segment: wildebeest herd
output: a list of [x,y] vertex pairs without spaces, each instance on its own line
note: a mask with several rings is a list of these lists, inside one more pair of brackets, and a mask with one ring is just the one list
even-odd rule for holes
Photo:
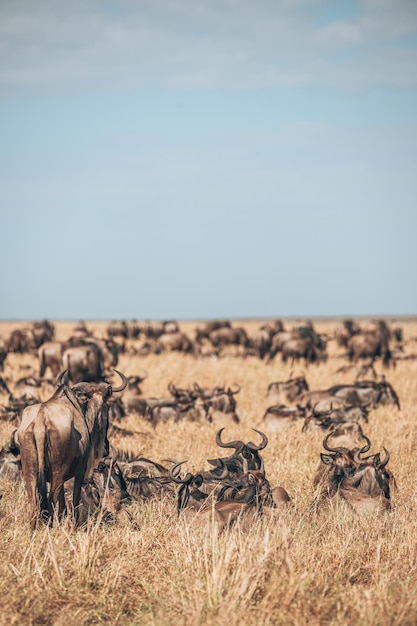
[[[317,470],[310,483],[316,503],[346,501],[354,511],[380,514],[390,509],[395,478],[387,466],[391,458],[388,449],[368,454],[372,446],[365,429],[373,411],[383,404],[399,410],[401,401],[386,376],[399,360],[414,357],[405,353],[402,327],[381,319],[362,323],[347,319],[336,327],[332,335],[317,332],[312,321],[289,324],[273,319],[249,334],[244,327],[222,319],[195,325],[193,338],[183,331],[177,321],[157,322],[114,321],[107,325],[104,336],[97,336],[83,323],[79,323],[65,340],[55,340],[55,326],[49,320],[21,326],[0,337],[0,419],[14,427],[11,436],[0,451],[0,479],[23,480],[28,495],[31,527],[70,514],[77,526],[98,510],[105,519],[129,518],[129,502],[164,497],[175,500],[179,515],[200,522],[213,517],[222,527],[240,520],[246,525],[269,509],[277,511],[292,504],[286,487],[270,485],[262,453],[269,439],[299,423],[306,436],[312,431],[322,432],[322,450],[317,450]],[[269,406],[252,426],[257,441],[227,438],[228,427],[238,428],[241,422],[237,405],[242,386],[238,379],[209,387],[194,379],[183,388],[166,379],[166,395],[143,396],[141,385],[153,376],[140,365],[142,355],[183,352],[198,360],[235,358],[243,361],[255,358],[271,365],[278,356],[292,368],[302,365],[306,369],[327,361],[329,341],[345,351],[346,363],[334,372],[352,372],[356,379],[348,384],[336,384],[324,389],[310,389],[307,373],[289,376],[287,380],[268,380],[264,390]],[[145,422],[153,427],[186,421],[213,424],[213,442],[232,453],[208,460],[209,468],[187,472],[187,460],[173,458],[157,461],[119,449],[117,443],[133,433],[122,425],[125,416],[135,416],[138,425]],[[135,374],[127,376],[117,369],[122,357],[135,364]],[[9,361],[18,358],[26,375],[17,377]],[[378,375],[375,367],[384,367],[384,375]],[[108,381],[118,376],[121,381],[115,385]]]

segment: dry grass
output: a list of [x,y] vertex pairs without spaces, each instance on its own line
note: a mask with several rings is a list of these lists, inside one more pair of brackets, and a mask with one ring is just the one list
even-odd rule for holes
[[[311,480],[318,461],[322,436],[301,433],[301,424],[290,425],[284,433],[272,434],[263,455],[270,484],[285,486],[293,501],[285,513],[270,512],[246,533],[238,527],[219,535],[209,522],[204,530],[177,519],[174,500],[132,505],[130,510],[139,530],[133,529],[126,520],[109,527],[91,519],[86,528],[74,531],[68,520],[51,529],[29,530],[29,511],[23,486],[1,483],[0,522],[1,543],[0,610],[2,624],[82,624],[199,625],[337,625],[415,625],[417,621],[417,534],[415,462],[417,449],[417,361],[403,361],[385,374],[400,396],[402,409],[381,408],[371,414],[367,430],[375,450],[385,445],[391,453],[390,466],[400,487],[393,495],[393,510],[381,518],[356,516],[344,505],[337,510],[314,507]],[[202,385],[239,383],[243,388],[237,399],[242,424],[226,428],[225,437],[251,439],[268,404],[265,395],[268,382],[288,378],[291,368],[277,361],[268,366],[254,358],[203,359],[197,362],[192,356],[170,354],[137,358],[122,356],[118,367],[128,375],[145,368],[150,374],[143,386],[144,395],[164,395],[169,380],[181,387],[197,381]],[[214,426],[185,423],[152,428],[138,417],[128,417],[126,426],[140,432],[133,438],[119,440],[115,443],[159,461],[167,456],[188,460],[190,470],[207,468],[207,459],[218,455]],[[329,362],[308,368],[307,378],[312,389],[353,380],[353,374],[334,374],[342,362],[339,349],[331,342]],[[32,356],[11,355],[6,362],[4,375],[16,377],[27,373],[21,366],[37,364]],[[13,426],[0,423],[0,444],[7,440]],[[404,323],[406,339],[417,335],[417,323]],[[59,323],[58,338],[66,338],[74,324]],[[318,330],[332,330],[331,321],[317,323]],[[181,325],[192,336],[193,323]],[[105,323],[96,323],[97,334],[104,331]],[[2,323],[0,333],[14,326]],[[258,323],[244,324],[251,332]]]

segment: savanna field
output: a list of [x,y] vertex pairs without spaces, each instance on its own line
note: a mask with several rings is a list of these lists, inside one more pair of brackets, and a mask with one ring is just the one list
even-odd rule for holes
[[[82,624],[165,625],[275,625],[411,626],[417,624],[417,491],[416,480],[417,436],[417,359],[402,358],[386,369],[378,360],[375,366],[378,376],[384,374],[399,396],[401,407],[381,406],[369,413],[369,423],[361,426],[372,443],[371,452],[390,451],[389,467],[398,485],[391,495],[391,510],[382,515],[356,515],[344,501],[337,508],[316,501],[312,482],[321,455],[324,432],[302,432],[303,419],[292,422],[277,432],[269,432],[260,421],[270,403],[265,395],[269,383],[304,374],[312,391],[354,381],[357,369],[336,373],[346,363],[345,349],[329,338],[327,361],[308,365],[283,363],[279,354],[269,364],[254,356],[225,355],[198,358],[191,354],[171,353],[139,355],[127,352],[120,355],[117,368],[127,376],[148,372],[141,386],[144,397],[167,395],[167,384],[188,388],[196,382],[203,387],[240,385],[241,391],[235,395],[240,424],[228,424],[223,432],[224,440],[260,441],[252,427],[264,431],[270,441],[262,452],[266,476],[273,487],[283,485],[292,501],[284,510],[265,509],[265,514],[246,529],[239,524],[220,532],[209,518],[203,526],[178,517],[175,496],[147,502],[133,502],[128,508],[131,518],[120,516],[112,524],[92,515],[84,526],[75,530],[70,519],[31,532],[29,507],[24,485],[0,477],[0,530],[1,536],[0,623],[64,625]],[[219,427],[209,423],[170,422],[153,427],[147,420],[131,413],[117,424],[133,434],[114,433],[110,442],[114,447],[161,462],[165,459],[187,460],[184,471],[209,470],[208,460],[223,454],[214,441]],[[7,354],[2,375],[6,382],[40,372],[37,357],[32,354]],[[417,353],[417,321],[401,320],[404,336],[404,357]],[[55,337],[63,341],[71,335],[75,322],[56,322]],[[8,441],[16,425],[0,420],[0,447]],[[316,320],[314,328],[332,338],[337,322]],[[105,337],[108,322],[86,322],[96,337]],[[0,335],[19,327],[24,323],[1,322]],[[194,322],[180,322],[181,329],[194,338]],[[250,336],[259,326],[259,321],[241,323]],[[51,397],[51,387],[41,387],[42,401]],[[2,393],[0,403],[7,403],[7,394]]]

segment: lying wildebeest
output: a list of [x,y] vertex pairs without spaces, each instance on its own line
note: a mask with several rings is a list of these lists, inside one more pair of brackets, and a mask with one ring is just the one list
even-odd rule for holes
[[[17,432],[17,436],[21,452],[22,472],[32,511],[31,527],[35,528],[40,517],[46,521],[51,520],[55,509],[62,516],[65,510],[64,483],[74,477],[73,498],[74,515],[76,523],[78,514],[77,509],[80,499],[81,487],[84,480],[89,478],[96,460],[108,454],[109,443],[107,438],[108,420],[108,411],[107,402],[112,393],[122,391],[126,385],[126,378],[118,372],[123,381],[120,387],[113,387],[108,383],[97,383],[81,382],[71,387],[64,382],[65,371],[59,377],[57,390],[48,401],[25,408],[22,414],[22,420]],[[51,487],[48,493],[47,482]]]
[[313,408],[307,407],[304,423],[302,428],[302,432],[313,430],[327,430],[336,425],[346,423],[359,422],[360,419],[368,423],[368,408],[364,406],[348,405],[344,404],[343,406],[335,407],[331,404],[329,409],[322,410],[318,410],[319,401]]
[[289,406],[278,404],[267,408],[262,418],[261,426],[266,428],[270,431],[279,432],[290,423],[294,423],[297,419],[305,417],[306,409],[300,406]]
[[237,414],[235,395],[239,393],[241,389],[239,385],[235,385],[234,388],[230,387],[226,388],[223,386],[216,386],[210,389],[206,388],[204,389],[194,382],[194,391],[196,397],[203,398],[208,407],[209,413],[209,422],[216,424],[223,423],[239,423],[239,418]]
[[4,445],[0,452],[0,477],[15,481],[21,479],[21,467],[20,448],[16,441],[16,437],[17,429],[12,432],[9,442]]
[[244,520],[249,522],[262,515],[264,506],[277,508],[287,504],[290,500],[286,491],[280,487],[272,489],[263,472],[256,470],[250,470],[245,474],[229,478],[225,463],[221,462],[221,475],[213,477],[213,472],[195,475],[188,473],[183,479],[173,475],[173,470],[183,463],[177,463],[170,471],[170,475],[173,481],[181,485],[178,495],[177,505],[178,513],[186,515],[189,520],[195,522],[204,521],[211,517],[214,521],[219,523],[221,528],[234,524],[238,520]]
[[309,390],[309,387],[307,381],[304,376],[297,376],[299,377],[291,378],[286,381],[273,382],[268,385],[267,392],[267,396],[268,400],[274,403],[287,402],[291,403],[295,401],[304,393]]
[[[320,401],[327,401],[329,407],[334,398],[356,406],[367,406],[371,405],[375,408],[381,405],[396,405],[400,410],[400,402],[397,394],[391,385],[383,378],[379,381],[358,381],[353,384],[337,385],[326,390],[312,391],[305,392],[297,402],[303,406],[312,406]],[[321,410],[329,410],[324,408],[323,405],[319,405]]]
[[215,467],[218,473],[220,473],[220,469],[223,461],[225,463],[230,474],[245,474],[250,470],[260,470],[263,474],[264,470],[264,463],[259,451],[265,448],[268,442],[267,436],[259,430],[251,429],[260,435],[262,439],[261,443],[257,445],[252,442],[245,443],[240,440],[234,440],[226,443],[222,441],[221,436],[224,428],[221,428],[216,435],[216,441],[217,445],[223,448],[234,448],[234,453],[228,457],[224,458],[211,459],[208,462]]
[[332,454],[321,453],[321,462],[313,482],[314,486],[320,490],[322,496],[327,496],[333,503],[339,498],[346,500],[356,513],[373,513],[380,514],[390,509],[390,489],[395,483],[392,473],[385,468],[390,458],[388,451],[384,447],[385,455],[382,460],[379,453],[364,457],[362,455],[369,451],[371,443],[369,439],[365,437],[366,443],[364,447],[351,449],[342,446],[330,447],[328,441],[333,434],[329,433],[323,441],[323,448]]

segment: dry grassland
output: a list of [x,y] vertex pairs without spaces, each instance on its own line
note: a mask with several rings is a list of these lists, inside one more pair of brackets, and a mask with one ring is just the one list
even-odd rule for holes
[[[199,529],[177,519],[175,500],[131,505],[130,511],[138,527],[134,529],[125,519],[110,527],[91,519],[87,527],[74,531],[68,520],[51,529],[29,530],[29,510],[23,486],[0,483],[0,539],[0,622],[4,624],[49,624],[71,626],[77,624],[170,625],[183,626],[214,625],[224,626],[281,625],[411,626],[417,624],[417,504],[416,471],[417,449],[417,360],[404,360],[385,374],[399,395],[402,408],[382,407],[371,413],[369,425],[363,427],[373,443],[372,452],[387,447],[391,455],[389,467],[394,473],[399,487],[393,495],[393,510],[382,517],[358,517],[343,505],[337,510],[315,507],[312,480],[321,450],[322,435],[301,433],[302,421],[288,426],[284,433],[270,434],[269,443],[263,453],[267,477],[273,486],[283,485],[291,495],[292,505],[283,513],[271,510],[246,533],[236,527],[219,535],[210,523]],[[119,369],[129,376],[144,368],[150,373],[143,386],[144,395],[166,395],[168,382],[185,387],[197,381],[203,386],[238,383],[243,388],[237,398],[241,424],[225,429],[224,439],[258,440],[250,428],[257,427],[268,404],[265,391],[269,382],[288,379],[291,368],[278,359],[269,366],[255,358],[196,359],[188,355],[168,354],[143,357],[120,356]],[[112,442],[158,461],[167,457],[190,461],[186,467],[191,471],[209,468],[206,459],[220,456],[215,441],[215,426],[184,423],[157,426],[156,430],[139,417],[128,417],[122,425],[137,431],[136,436]],[[334,374],[343,363],[341,350],[331,341],[329,362],[304,369],[311,389],[321,389],[340,382],[353,382],[354,373]],[[37,366],[34,356],[13,354],[6,359],[4,375],[15,377],[26,375],[25,365]],[[75,324],[57,323],[57,338],[66,339]],[[417,336],[417,323],[404,321],[405,339]],[[0,422],[0,444],[4,444],[14,427]],[[317,321],[316,329],[331,331],[335,324]],[[193,337],[193,323],[183,323],[181,327]],[[94,324],[97,334],[104,333],[104,322]],[[18,325],[2,323],[0,333]],[[245,323],[250,333],[260,324]],[[417,344],[409,343],[407,352],[417,351]]]

